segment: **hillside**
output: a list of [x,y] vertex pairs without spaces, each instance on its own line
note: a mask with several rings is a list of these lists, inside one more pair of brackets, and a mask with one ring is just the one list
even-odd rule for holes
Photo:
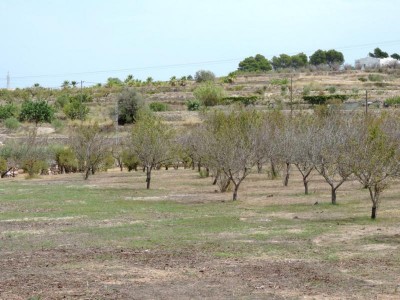
[[[276,72],[263,74],[249,74],[236,76],[231,83],[225,83],[226,78],[217,79],[216,84],[222,86],[228,97],[243,96],[256,96],[257,100],[255,104],[258,109],[279,109],[288,110],[292,100],[294,109],[307,109],[312,107],[302,99],[304,95],[348,95],[344,109],[362,109],[365,102],[366,92],[368,90],[368,101],[372,102],[371,109],[382,107],[383,102],[390,97],[399,96],[400,76],[400,70],[389,70],[380,72],[352,71],[331,72],[327,71],[296,73],[280,73]],[[90,109],[89,119],[112,126],[113,121],[110,113],[115,109],[117,95],[125,87],[121,86],[97,86],[93,87],[76,88],[52,89],[40,88],[17,89],[13,91],[0,90],[0,103],[22,103],[24,99],[35,98],[45,99],[54,104],[60,96],[64,94],[77,95],[88,94],[92,101],[87,103]],[[165,121],[177,125],[186,125],[199,122],[198,112],[187,112],[186,101],[194,99],[193,92],[199,84],[193,81],[182,82],[166,82],[140,83],[133,86],[144,96],[146,103],[159,102],[168,105],[168,111],[158,113]],[[63,134],[63,128],[70,123],[61,111],[55,115],[61,120],[63,126],[45,125],[48,129],[43,129],[41,133]],[[19,130],[9,130],[2,125],[0,140],[4,141],[5,136],[17,136],[23,134],[26,124],[22,124]],[[291,84],[293,93],[290,91]]]

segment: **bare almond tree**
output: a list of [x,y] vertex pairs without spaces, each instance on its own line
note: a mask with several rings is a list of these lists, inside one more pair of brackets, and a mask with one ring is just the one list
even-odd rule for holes
[[399,119],[395,120],[389,116],[382,116],[376,119],[369,118],[364,121],[360,121],[358,125],[358,133],[353,142],[357,147],[352,156],[353,158],[352,162],[354,174],[361,184],[369,190],[370,198],[372,202],[371,218],[376,219],[382,193],[389,185],[394,178],[399,175],[400,171],[399,134],[400,124]]
[[286,121],[286,117],[279,111],[272,111],[274,112],[269,112],[263,115],[263,120],[260,128],[256,132],[257,135],[255,148],[257,159],[257,165],[259,173],[261,170],[260,166],[269,162],[270,166],[270,178],[275,179],[278,175],[281,169],[281,162],[282,158],[281,151],[281,135],[283,131]]
[[160,119],[148,112],[141,112],[137,121],[133,128],[130,144],[130,150],[136,156],[146,172],[146,188],[150,190],[150,186],[152,170],[161,164],[171,159],[172,156],[171,151],[171,144],[173,136],[172,129],[167,125],[162,123]]
[[111,141],[105,133],[103,133],[102,128],[96,123],[86,125],[82,124],[75,126],[70,129],[69,140],[69,144],[75,155],[78,161],[79,167],[84,173],[84,179],[87,180],[90,174],[94,174],[110,154],[111,146]]
[[275,149],[275,156],[284,166],[284,174],[283,183],[285,187],[288,186],[291,172],[291,166],[294,161],[295,151],[294,144],[295,138],[295,133],[294,127],[292,123],[292,119],[285,119],[284,125],[277,128],[279,130],[276,135],[275,142],[278,145]]
[[293,153],[292,159],[293,163],[299,171],[302,177],[304,188],[306,196],[309,192],[309,183],[311,176],[312,172],[315,168],[314,164],[312,160],[312,151],[313,147],[312,144],[314,140],[316,133],[316,129],[314,119],[313,117],[306,115],[298,115],[293,121],[291,126],[293,141],[291,149],[292,149]]
[[351,150],[350,148],[352,144],[350,143],[351,137],[351,122],[348,121],[352,118],[343,116],[337,113],[332,113],[320,120],[321,123],[315,134],[311,152],[313,165],[318,172],[325,180],[331,188],[331,203],[336,205],[337,191],[342,185],[352,174],[353,170],[350,163],[350,158],[348,154]]
[[215,112],[206,118],[206,124],[209,135],[207,162],[213,169],[221,171],[230,181],[234,185],[233,197],[233,201],[237,200],[239,187],[245,178],[250,174],[251,170],[257,163],[257,157],[254,150],[256,138],[256,133],[259,128],[261,123],[261,119],[258,113],[253,110],[234,110],[228,113],[220,112]]

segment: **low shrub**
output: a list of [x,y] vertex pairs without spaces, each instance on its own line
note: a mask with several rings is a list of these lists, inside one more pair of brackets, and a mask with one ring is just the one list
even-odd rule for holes
[[280,79],[278,78],[276,79],[271,79],[270,84],[275,85],[287,85],[289,82],[288,78],[284,78]]
[[224,97],[222,101],[223,104],[228,105],[236,103],[240,103],[246,106],[251,105],[255,105],[255,104],[258,99],[258,97],[253,95],[254,96],[240,96]]
[[59,119],[53,119],[51,123],[51,124],[55,130],[56,132],[60,132],[62,131],[64,127],[64,123]]
[[326,104],[328,100],[339,100],[343,102],[344,101],[350,98],[350,95],[336,94],[332,94],[334,95],[316,95],[312,96],[306,95],[308,96],[303,96],[303,100],[311,104],[315,105],[319,105]]
[[207,82],[202,84],[196,88],[193,92],[193,93],[195,97],[202,105],[207,106],[214,106],[220,104],[221,100],[225,97],[225,93],[222,87],[218,85],[216,85],[211,82]]
[[200,101],[199,101],[195,99],[193,100],[188,100],[186,103],[186,104],[188,111],[197,111],[199,110],[201,105]]
[[368,76],[368,80],[374,82],[379,82],[383,81],[383,77],[381,75],[377,74],[369,74]]
[[167,111],[168,109],[168,105],[164,103],[158,102],[152,102],[154,103],[150,103],[149,106],[150,110],[154,112],[158,112]]
[[335,86],[331,86],[326,89],[330,94],[334,94],[336,91],[337,90]]
[[70,119],[72,120],[79,119],[84,120],[89,112],[89,108],[83,103],[81,102],[77,99],[73,98],[69,103],[65,104],[65,105],[63,109],[64,114]]
[[14,117],[11,117],[7,118],[4,122],[4,124],[7,129],[14,130],[18,129],[20,125],[20,123],[17,118]]
[[9,103],[10,104],[0,105],[0,120],[4,120],[13,117],[17,117],[19,113],[18,111],[19,111],[18,107],[15,104]]
[[393,106],[400,105],[400,96],[395,96],[397,97],[392,97],[385,100],[384,102],[386,106]]

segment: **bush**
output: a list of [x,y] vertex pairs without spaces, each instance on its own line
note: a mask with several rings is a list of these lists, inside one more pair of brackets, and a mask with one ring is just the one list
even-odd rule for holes
[[350,98],[350,95],[340,95],[336,94],[334,95],[323,95],[307,96],[303,96],[303,100],[311,104],[315,105],[315,104],[320,105],[327,104],[325,103],[329,100],[337,100],[335,99],[342,101],[342,102]]
[[106,170],[113,168],[115,164],[115,160],[113,156],[112,156],[110,152],[104,159],[102,162],[99,166],[99,170],[102,171],[108,171]]
[[368,76],[368,80],[374,82],[379,82],[383,81],[383,77],[381,75],[377,74],[369,74]]
[[158,112],[167,111],[168,109],[168,105],[164,103],[156,102],[152,102],[154,103],[150,103],[149,106],[150,110],[154,112]]
[[70,102],[70,96],[68,94],[64,94],[59,96],[58,96],[54,104],[57,109],[63,109],[66,104]]
[[310,95],[311,91],[311,89],[310,85],[307,85],[303,87],[303,93],[302,91],[303,96],[307,96]]
[[133,153],[126,150],[124,150],[122,154],[122,162],[125,167],[127,167],[127,168],[129,172],[133,170],[135,170],[136,171],[139,164],[139,160],[137,156]]
[[10,104],[0,105],[0,120],[4,120],[13,117],[17,117],[18,115],[18,107],[15,105],[11,103]]
[[331,86],[327,88],[327,90],[330,94],[334,94],[336,91],[336,87],[335,86]]
[[279,78],[277,79],[272,79],[270,82],[270,84],[275,85],[287,85],[289,82],[288,78],[279,79]]
[[186,104],[188,111],[198,111],[200,108],[201,104],[198,100],[194,99],[195,100],[188,100],[186,103]]
[[385,100],[384,102],[386,106],[395,106],[400,105],[400,96],[395,96],[397,97],[392,97]]
[[8,168],[7,167],[7,160],[4,158],[0,156],[0,173],[2,173],[6,172]]
[[196,72],[195,77],[195,81],[199,83],[204,82],[211,82],[215,81],[215,75],[213,72],[205,70],[200,70]]
[[214,106],[219,104],[224,96],[224,92],[223,88],[212,83],[208,82],[201,85],[195,89],[193,93],[195,97],[202,105],[207,106]]
[[254,105],[258,99],[258,97],[256,96],[234,96],[232,97],[224,97],[222,101],[223,104],[229,105],[235,103],[240,103],[246,106],[250,105]]
[[144,101],[142,95],[133,88],[126,88],[119,94],[117,98],[118,104],[118,124],[121,125],[133,123],[136,121],[138,111],[143,105]]
[[78,162],[76,157],[75,154],[71,148],[64,147],[60,147],[55,150],[55,159],[61,172],[64,173],[68,173],[77,171],[78,167]]
[[58,119],[54,119],[51,123],[51,124],[55,130],[56,132],[60,132],[62,131],[64,127],[64,123],[60,120]]
[[359,77],[358,79],[359,81],[364,82],[368,81],[368,79],[364,77]]
[[4,122],[4,124],[7,129],[14,130],[18,129],[20,125],[19,120],[14,117],[11,117],[7,118]]
[[89,112],[89,108],[77,98],[73,97],[74,98],[71,98],[69,103],[68,103],[64,106],[63,111],[68,118],[72,120],[79,119],[84,120],[88,114]]
[[24,171],[24,172],[28,173],[28,177],[31,178],[36,177],[34,176],[38,175],[44,170],[48,169],[49,165],[48,164],[45,160],[27,159],[25,159],[22,163],[22,168]]
[[19,118],[22,121],[34,122],[37,126],[38,123],[46,122],[49,123],[53,119],[54,113],[53,107],[48,104],[45,100],[28,100],[23,102],[20,113]]

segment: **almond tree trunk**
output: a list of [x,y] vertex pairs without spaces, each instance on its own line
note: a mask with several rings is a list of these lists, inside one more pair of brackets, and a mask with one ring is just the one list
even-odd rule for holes
[[372,203],[373,203],[371,213],[371,219],[375,220],[377,216],[378,205],[379,197],[379,193],[375,187],[373,190],[373,187],[368,187],[369,190]]
[[146,166],[146,188],[149,189],[150,189],[151,174],[152,168],[151,166]]
[[271,158],[271,179],[275,179],[277,176],[278,175],[277,172],[274,161]]
[[84,180],[87,180],[89,177],[91,170],[91,168],[87,168],[85,172]]
[[289,179],[290,175],[290,168],[291,164],[287,162],[286,165],[286,173],[284,183],[285,188],[287,186],[288,186]]
[[308,180],[305,178],[303,178],[303,182],[305,191],[305,195],[308,195],[309,194],[308,187]]
[[233,201],[236,201],[237,200],[237,196],[240,183],[238,184],[234,184],[235,187],[234,188],[233,197]]
[[336,192],[337,188],[334,188],[332,185],[331,188],[331,204],[336,205]]

